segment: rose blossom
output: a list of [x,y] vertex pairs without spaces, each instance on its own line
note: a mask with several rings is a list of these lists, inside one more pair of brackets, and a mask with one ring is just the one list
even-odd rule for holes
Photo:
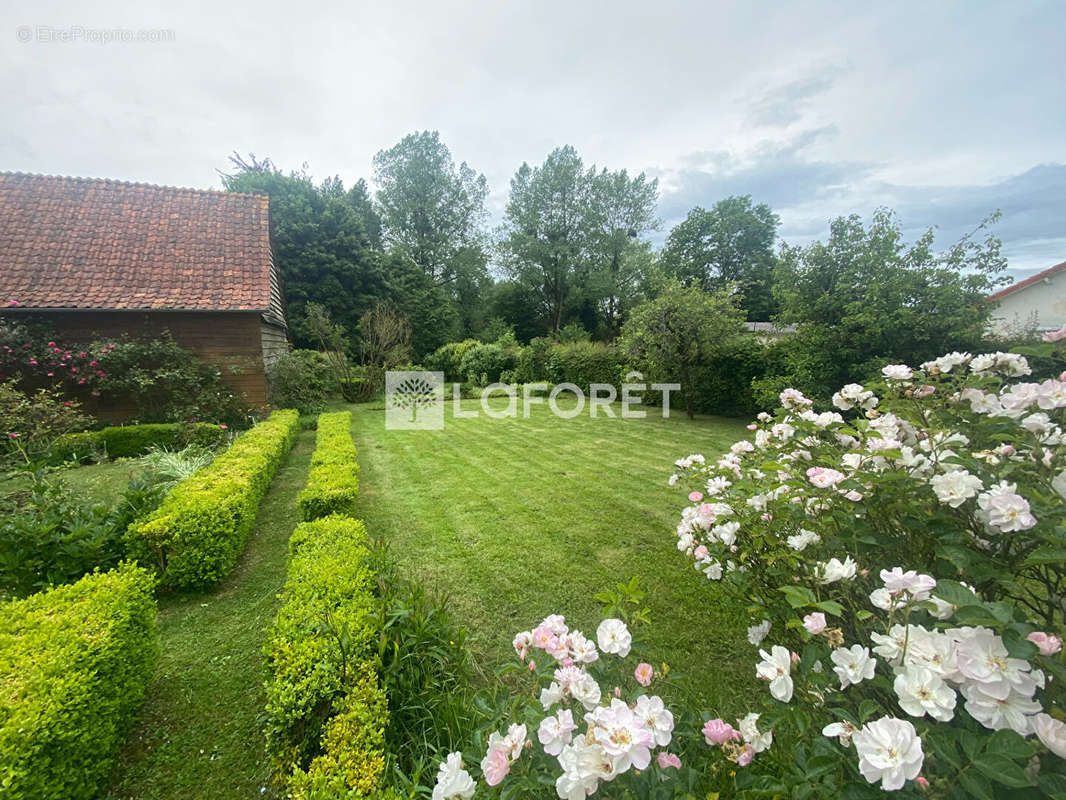
[[637,681],[640,685],[645,687],[649,686],[652,681],[654,674],[654,669],[649,663],[641,663],[636,668],[634,674]]
[[707,744],[711,746],[720,745],[727,741],[741,739],[740,733],[730,725],[719,718],[710,720],[706,722],[702,730],[704,736]]
[[629,654],[632,643],[632,637],[625,623],[620,619],[609,618],[602,621],[597,629],[597,642],[600,650],[606,653],[617,655],[623,659]]
[[670,768],[680,769],[681,765],[681,761],[677,755],[663,751],[659,753],[657,757],[658,766],[663,769]]
[[825,614],[821,612],[815,612],[805,616],[803,620],[804,628],[811,634],[816,635],[824,631],[827,625]]
[[448,755],[446,760],[440,764],[436,782],[432,794],[432,800],[452,800],[457,797],[463,800],[470,800],[475,793],[476,785],[467,771],[462,768],[462,754],[458,752],[453,752]]
[[509,772],[510,766],[510,762],[505,751],[499,748],[494,748],[489,750],[482,761],[480,766],[486,782],[490,786],[496,786],[504,779]]
[[1045,713],[1039,713],[1034,717],[1033,724],[1035,732],[1040,741],[1053,753],[1061,758],[1066,759],[1066,723],[1056,719]]
[[1025,637],[1038,646],[1041,655],[1050,656],[1057,654],[1062,650],[1062,643],[1060,638],[1056,635],[1043,632],[1034,632]]
[[880,781],[884,791],[893,791],[902,788],[906,780],[913,780],[919,775],[924,759],[921,740],[910,722],[889,717],[883,717],[863,726],[853,737],[859,761],[859,771],[870,784]]

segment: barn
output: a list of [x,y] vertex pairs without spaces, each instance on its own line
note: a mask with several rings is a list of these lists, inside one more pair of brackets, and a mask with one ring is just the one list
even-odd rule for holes
[[288,347],[288,335],[279,275],[271,254],[268,196],[92,179],[0,172],[0,305],[4,316],[47,320],[60,338],[83,343],[99,337],[157,335],[167,330],[180,345],[219,367],[226,382],[252,406],[267,403],[266,370]]

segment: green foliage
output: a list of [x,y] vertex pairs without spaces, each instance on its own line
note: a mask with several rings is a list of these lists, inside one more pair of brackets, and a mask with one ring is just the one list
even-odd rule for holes
[[43,457],[54,442],[70,432],[84,429],[92,422],[91,418],[82,413],[79,402],[72,400],[65,401],[58,390],[42,388],[29,395],[20,390],[15,381],[0,381],[0,464],[17,462],[32,463]]
[[48,798],[84,800],[95,797],[109,774],[116,751],[144,697],[157,657],[156,611],[151,575],[128,564],[111,572],[89,575],[74,583],[0,606],[0,782],[4,797],[14,800],[44,800]]
[[[125,336],[108,343],[95,342],[90,349],[95,352],[107,349],[106,356],[100,356],[106,369],[106,374],[95,382],[102,403],[133,406],[138,422],[181,422],[206,421],[244,427],[248,413],[241,401],[223,380],[220,368],[202,360],[176,343],[168,331],[157,337],[132,338]],[[226,365],[230,374],[239,374],[244,364]]]
[[351,436],[351,412],[345,411],[321,414],[318,418],[316,437],[316,448],[311,460],[311,466],[307,486],[300,494],[298,502],[303,520],[308,521],[334,514],[354,514],[356,506],[359,467],[356,458],[356,449]]
[[710,294],[695,286],[685,288],[676,283],[669,283],[656,298],[636,308],[624,327],[621,345],[631,363],[649,381],[680,383],[689,419],[694,415],[696,394],[695,388],[697,369],[710,363],[728,351],[742,334],[743,312],[736,307],[736,298],[725,290]]
[[[1000,275],[1006,264],[1000,253],[1000,241],[989,235],[980,243],[969,235],[940,255],[933,251],[934,236],[931,230],[907,247],[897,217],[882,208],[866,227],[857,215],[832,221],[828,240],[803,247],[784,247],[775,277],[775,294],[781,304],[781,321],[799,325],[799,332],[775,345],[781,366],[772,375],[782,376],[786,384],[826,401],[835,389],[850,382],[861,381],[885,363],[921,363],[953,350],[981,350],[992,307],[985,297],[1004,280]],[[978,232],[995,218],[984,221]]]
[[741,295],[740,307],[745,310],[748,320],[766,321],[777,311],[771,292],[775,262],[774,246],[779,219],[767,204],[753,204],[750,195],[728,197],[718,202],[709,210],[698,207],[691,210],[685,220],[672,229],[661,254],[660,265],[666,274],[675,278],[686,286],[699,286],[708,291],[714,291],[732,284]]
[[761,379],[766,370],[767,346],[762,344],[753,336],[740,336],[725,347],[710,361],[695,367],[689,389],[693,397],[694,408],[697,412],[737,417],[749,417],[765,407],[771,407],[776,403],[776,392],[770,406],[757,404],[752,386],[753,382]]
[[236,155],[230,158],[235,171],[222,177],[226,190],[267,194],[270,198],[273,252],[282,276],[291,334],[297,347],[306,348],[316,345],[305,317],[307,303],[321,303],[333,319],[349,331],[354,331],[362,313],[388,293],[388,276],[380,249],[380,219],[372,209],[365,181],[358,181],[347,191],[339,178],[331,177],[316,185],[305,171],[282,173],[269,159],[258,160],[253,156],[247,161]]
[[278,782],[299,797],[364,797],[378,782],[384,766],[385,697],[377,684],[372,658],[379,633],[378,602],[373,594],[375,578],[363,523],[340,515],[298,525],[290,543],[292,553],[280,608],[265,646],[268,672],[265,729],[268,753]]
[[229,435],[227,427],[208,423],[151,423],[139,425],[113,426],[96,431],[63,435],[55,442],[48,453],[48,463],[55,465],[72,462],[84,462],[102,450],[111,458],[130,458],[144,455],[152,448],[181,449],[191,445],[209,449],[217,448],[224,443]]
[[461,369],[463,358],[473,348],[479,346],[480,342],[475,339],[467,339],[462,341],[444,344],[432,353],[426,355],[423,360],[423,364],[427,370],[444,372],[444,380],[451,382],[460,382],[465,380],[466,376]]
[[145,466],[156,482],[169,489],[174,485],[190,477],[198,470],[206,468],[214,458],[214,452],[198,445],[190,445],[178,450],[171,450],[164,447],[154,448],[139,460]]
[[567,344],[559,344],[551,347],[547,363],[546,379],[552,383],[573,383],[587,393],[591,383],[607,384],[618,387],[624,375],[624,366],[621,351],[615,346],[584,341]]
[[275,411],[268,419],[241,436],[206,469],[200,471],[174,488],[160,507],[143,522],[131,527],[127,538],[130,549],[142,562],[155,566],[163,586],[178,588],[198,588],[213,585],[229,573],[243,549],[263,495],[275,471],[290,449],[299,427],[299,414],[294,410]]
[[292,350],[276,360],[267,372],[270,404],[277,408],[295,408],[303,415],[316,414],[324,408],[328,394],[335,385],[332,375],[332,368],[326,355],[316,350]]
[[163,488],[143,479],[131,481],[117,505],[88,504],[73,494],[63,482],[37,478],[27,499],[0,518],[0,597],[23,596],[53,585],[69,583],[96,569],[110,569],[125,555],[124,535],[129,525],[155,508],[162,500]]
[[463,356],[459,366],[459,372],[465,380],[475,383],[481,382],[481,376],[486,376],[485,384],[499,381],[502,372],[512,367],[514,363],[514,355],[498,344],[483,344],[479,343],[468,349]]

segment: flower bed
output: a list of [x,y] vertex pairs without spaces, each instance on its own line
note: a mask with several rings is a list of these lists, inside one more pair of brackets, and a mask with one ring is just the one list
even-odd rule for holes
[[143,522],[131,527],[128,537],[131,551],[144,563],[155,565],[163,586],[179,588],[202,588],[215,584],[229,573],[243,549],[261,500],[277,468],[290,449],[299,427],[297,411],[275,411],[269,418],[238,438],[228,450],[216,458],[209,467],[198,472],[176,486],[158,509]]
[[156,615],[152,577],[145,571],[127,564],[111,572],[89,575],[76,582],[0,606],[0,795],[13,798],[89,798],[95,796],[110,770],[113,757],[143,699],[157,658]]
[[358,484],[358,466],[355,447],[351,437],[351,415],[349,411],[321,414],[318,419],[315,451],[312,457],[308,482],[298,501],[304,520],[309,521],[332,514],[354,515]]
[[223,443],[227,435],[227,426],[204,423],[159,423],[151,424],[107,427],[101,430],[67,434],[60,437],[52,446],[48,454],[49,463],[55,465],[70,462],[84,463],[97,451],[105,451],[110,459],[141,456],[154,447],[179,448],[192,444],[213,448]]
[[266,723],[267,747],[277,780],[292,797],[365,797],[377,786],[384,768],[384,728],[388,718],[385,694],[379,686],[373,662],[380,628],[377,601],[373,593],[375,582],[364,524],[341,515],[298,524],[290,541],[291,557],[281,605],[265,648],[268,667]]

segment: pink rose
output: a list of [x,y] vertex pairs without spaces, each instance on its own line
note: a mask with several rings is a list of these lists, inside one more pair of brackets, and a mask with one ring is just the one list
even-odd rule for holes
[[528,666],[529,670],[533,673],[536,669],[536,664],[534,660],[530,660]]
[[678,756],[674,754],[665,752],[660,752],[657,757],[657,763],[661,769],[671,768],[680,769],[681,766],[681,762]]
[[737,765],[743,767],[751,763],[754,753],[752,746],[746,743],[742,748],[736,759]]
[[702,493],[698,491],[692,491],[688,496],[689,501],[693,503],[697,503],[701,501],[703,497]]
[[1025,637],[1038,646],[1041,655],[1050,656],[1057,654],[1062,650],[1062,640],[1056,635],[1043,632],[1034,632]]
[[928,780],[922,776],[915,777],[915,783],[923,790],[927,790],[930,784]]
[[1066,338],[1066,325],[1058,330],[1045,332],[1042,337],[1044,342],[1053,343]]
[[510,763],[506,750],[499,748],[493,748],[486,756],[481,765],[484,776],[487,784],[491,786],[499,785],[509,772]]
[[637,681],[640,685],[646,687],[650,685],[654,676],[654,669],[649,663],[640,663],[636,668],[634,674]]
[[736,740],[741,738],[740,734],[729,724],[719,718],[710,720],[706,722],[702,730],[703,734],[708,745],[713,746],[722,744],[730,740]]
[[694,554],[695,559],[699,560],[703,560],[708,556],[709,552],[708,548],[704,545],[700,545],[695,549]]

